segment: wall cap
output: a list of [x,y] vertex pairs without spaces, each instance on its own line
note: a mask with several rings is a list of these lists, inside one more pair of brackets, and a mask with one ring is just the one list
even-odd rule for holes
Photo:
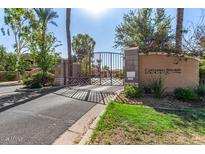
[[124,51],[134,50],[138,50],[140,48],[136,47],[127,47],[123,49],[125,50]]
[[159,55],[166,56],[164,55],[169,56],[178,56],[181,57],[179,56],[183,57],[182,56],[186,58],[193,59],[199,61],[200,61],[200,58],[190,56],[181,54],[177,55],[174,53],[168,53],[170,54],[163,52],[150,52],[148,53],[139,53],[139,55],[146,55],[144,56],[149,55]]

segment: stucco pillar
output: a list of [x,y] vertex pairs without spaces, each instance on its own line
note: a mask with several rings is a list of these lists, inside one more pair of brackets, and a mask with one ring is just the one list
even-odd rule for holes
[[77,62],[73,63],[73,69],[72,73],[73,71],[72,77],[78,78],[79,76],[80,78],[81,72],[80,74],[81,70],[81,64]]
[[57,85],[64,85],[64,60],[62,59],[60,59],[55,66],[54,72],[55,76],[55,81],[53,82]]
[[132,47],[134,48],[126,48],[124,49],[125,59],[125,84],[132,84],[138,86],[139,73],[138,72],[139,68],[138,63],[138,48],[136,47]]

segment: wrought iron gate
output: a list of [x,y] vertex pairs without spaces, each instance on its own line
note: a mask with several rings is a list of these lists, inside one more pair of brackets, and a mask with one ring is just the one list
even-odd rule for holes
[[124,54],[120,53],[110,52],[94,52],[91,57],[91,84],[98,85],[123,85],[124,83]]

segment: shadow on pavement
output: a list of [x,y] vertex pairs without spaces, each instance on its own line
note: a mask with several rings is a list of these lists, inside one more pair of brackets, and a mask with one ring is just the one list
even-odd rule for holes
[[[6,97],[0,98],[0,112],[7,110],[11,108],[28,102],[43,96],[48,94],[51,93],[55,92],[62,88],[63,87],[57,87],[55,88],[46,90],[46,91],[30,92],[21,92],[17,94],[7,95]],[[8,105],[3,106],[3,104],[4,104],[7,103]]]

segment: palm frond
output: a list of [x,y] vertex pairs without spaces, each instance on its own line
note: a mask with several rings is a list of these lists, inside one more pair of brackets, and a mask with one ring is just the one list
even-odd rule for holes
[[57,23],[53,22],[55,21],[50,21],[52,22],[48,22],[50,23],[54,25],[54,26],[58,26]]
[[39,19],[39,21],[47,25],[49,23],[53,24],[53,25],[57,26],[57,24],[52,20],[59,17],[57,13],[58,12],[53,11],[53,9],[49,8],[35,8],[34,10]]

